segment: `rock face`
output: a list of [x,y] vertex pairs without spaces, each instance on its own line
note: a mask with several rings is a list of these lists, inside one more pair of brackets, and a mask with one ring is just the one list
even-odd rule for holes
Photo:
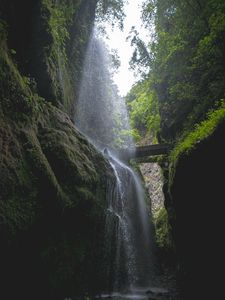
[[164,206],[164,197],[162,189],[163,187],[163,181],[162,172],[160,166],[156,163],[142,163],[144,164],[140,164],[140,170],[144,180],[146,188],[147,188],[149,196],[151,200],[151,207],[153,215],[155,214],[157,210]]
[[178,162],[170,190],[170,198],[167,197],[167,207],[173,209],[173,232],[174,236],[180,263],[180,273],[184,296],[184,299],[218,299],[222,289],[222,278],[220,274],[221,264],[224,254],[222,250],[222,246],[225,226],[224,221],[224,178],[223,173],[225,165],[225,145],[224,140],[225,124],[224,122],[218,126],[214,133],[205,140],[198,144],[192,152],[182,157]]
[[[82,58],[81,49],[85,49],[85,40],[88,36],[88,24],[83,40],[78,43],[79,26],[94,12],[89,8],[97,1],[66,1],[73,12],[72,17],[65,21],[65,11],[59,12],[65,1],[24,1],[0,1],[0,15],[5,21],[0,20],[0,179],[0,280],[1,284],[0,299],[62,299],[67,296],[79,295],[85,292],[94,293],[102,288],[103,276],[99,267],[103,249],[102,241],[104,232],[104,223],[107,179],[111,177],[111,169],[103,157],[76,129],[65,111],[72,113],[77,84],[79,69],[75,67]],[[72,57],[75,50],[77,59],[73,67],[76,73],[69,69],[67,59],[59,69],[56,65],[63,57]],[[69,78],[69,83],[75,76],[77,81],[73,88],[73,93],[69,92],[71,85],[61,85],[60,78]],[[71,35],[71,40],[57,40],[55,31],[58,25],[66,36]],[[55,60],[55,48],[59,45],[59,60]],[[57,18],[65,23],[55,25]],[[29,71],[34,79],[25,76]],[[28,15],[27,24],[23,18]],[[38,47],[35,52],[28,50]],[[77,29],[72,31],[72,24]],[[25,47],[29,44],[29,49]],[[42,43],[38,44],[39,39]]]
[[78,92],[81,75],[83,60],[89,37],[95,16],[95,9],[97,0],[27,0],[15,1],[17,0],[2,0],[0,4],[0,16],[7,24],[8,46],[12,49],[20,71],[24,75],[34,78],[37,86],[38,93],[48,101],[65,111],[72,117],[74,112],[74,106]]

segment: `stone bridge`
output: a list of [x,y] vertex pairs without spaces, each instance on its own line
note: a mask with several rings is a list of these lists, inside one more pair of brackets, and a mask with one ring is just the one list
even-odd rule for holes
[[151,145],[141,146],[136,147],[132,147],[119,150],[116,150],[115,152],[120,159],[124,160],[128,160],[132,159],[139,158],[147,157],[157,155],[163,155],[168,154],[168,153],[170,149],[171,148],[169,144],[155,144]]

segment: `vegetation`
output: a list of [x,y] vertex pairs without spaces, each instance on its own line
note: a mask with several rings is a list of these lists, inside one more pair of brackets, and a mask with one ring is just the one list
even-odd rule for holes
[[[143,18],[148,28],[154,25],[155,29],[154,37],[143,52],[144,43],[140,43],[138,36],[135,40],[137,48],[135,52],[139,54],[133,56],[133,66],[137,66],[141,64],[150,68],[150,72],[147,80],[147,84],[151,93],[155,95],[159,104],[159,109],[161,120],[161,137],[168,141],[178,137],[185,130],[191,131],[196,124],[205,118],[207,112],[215,107],[217,101],[224,98],[225,72],[224,73],[225,58],[224,54],[225,44],[224,31],[225,33],[225,4],[223,0],[193,0],[189,1],[183,0],[164,0],[160,1],[146,0],[143,10]],[[138,109],[135,109],[133,114],[138,113]]]
[[[6,27],[4,23],[0,31],[0,35],[2,35],[2,38],[0,46],[0,81],[1,99],[0,106],[4,115],[5,116],[12,117],[16,118],[18,122],[21,121],[25,122],[29,121],[32,116],[38,112],[39,101],[41,103],[41,98],[34,92],[32,94],[31,89],[32,84],[29,78],[21,75],[12,60],[12,54],[7,47],[6,32]],[[13,94],[16,97],[12,97]],[[0,25],[1,28],[1,22]]]
[[[0,169],[1,180],[0,185],[0,240],[2,245],[0,259],[2,278],[7,287],[9,282],[16,287],[17,293],[22,298],[28,299],[32,290],[36,289],[38,299],[50,294],[55,300],[56,294],[62,298],[67,293],[74,294],[98,288],[92,279],[98,277],[96,269],[93,264],[100,253],[101,246],[92,239],[103,234],[103,227],[102,223],[105,210],[106,174],[111,175],[104,158],[78,133],[67,115],[32,92],[28,84],[27,78],[23,78],[10,57],[7,48],[0,49],[0,142],[1,146]],[[14,291],[7,290],[7,294],[12,300]],[[94,275],[90,272],[86,274],[86,269],[93,269]],[[21,288],[24,282],[28,283],[25,289]],[[1,289],[1,296],[5,295],[5,290]],[[9,279],[7,273],[11,274]]]
[[79,2],[75,2],[71,0],[67,1],[43,0],[42,3],[42,16],[46,23],[46,29],[47,33],[51,38],[48,42],[45,48],[44,58],[47,66],[47,71],[50,78],[51,84],[51,90],[52,96],[50,100],[55,104],[59,105],[59,103],[63,101],[64,106],[68,112],[71,105],[71,98],[74,98],[74,92],[71,81],[71,75],[70,70],[68,64],[69,60],[67,52],[67,44],[69,43],[70,33],[70,29],[75,13],[79,6]]
[[[1,43],[6,41],[7,31],[6,29],[7,27],[6,23],[2,20],[0,18],[0,37]],[[0,46],[2,47],[2,43]]]
[[[32,44],[26,64],[30,64],[30,70],[36,69],[38,76],[23,76],[25,62],[19,54],[19,47],[27,48],[24,39],[19,46],[11,41],[21,38],[17,31],[8,29],[12,27],[11,12],[18,22],[18,28],[23,28],[23,17],[16,9],[19,1],[0,1],[0,15],[5,21],[0,20],[0,143],[1,147],[0,166],[0,239],[1,245],[0,258],[2,285],[0,297],[12,299],[16,296],[22,299],[36,298],[63,299],[66,294],[74,295],[99,290],[104,281],[97,269],[103,248],[101,243],[104,229],[103,223],[105,208],[106,182],[111,177],[111,169],[103,157],[75,128],[69,117],[63,111],[68,109],[67,105],[59,91],[62,86],[59,70],[64,80],[73,72],[68,69],[68,52],[70,32],[70,24],[76,25],[75,19],[70,19],[75,10],[68,11],[68,2],[78,5],[81,1],[38,1],[39,7],[35,11],[36,15],[31,24],[37,26],[35,22],[38,18],[38,33],[35,26],[29,28],[35,39],[28,39]],[[40,96],[43,85],[47,95],[58,95],[62,110],[57,108],[59,104],[53,96],[45,99]],[[85,11],[80,14],[78,30],[82,25],[87,26],[85,21],[90,15]],[[18,5],[24,7],[28,2],[36,5],[37,1],[23,1]],[[26,13],[33,16],[30,6]],[[8,290],[9,283],[15,289]],[[39,56],[35,56],[31,49],[37,52]],[[34,289],[37,293],[32,296]],[[81,52],[79,58],[82,62]]]
[[119,24],[119,26],[122,30],[123,26],[123,23],[124,13],[123,9],[125,0],[98,0],[98,2],[96,14],[96,19],[97,23],[102,23],[107,22],[111,24],[113,26],[115,26],[115,24]]
[[220,108],[210,111],[207,115],[207,119],[196,125],[195,129],[185,137],[182,141],[178,143],[171,154],[172,159],[177,159],[179,155],[186,153],[187,153],[192,150],[195,145],[210,136],[213,132],[218,126],[225,118],[225,103],[222,103]]
[[[209,139],[221,124],[225,122],[225,108],[224,104],[225,92],[225,2],[221,0],[145,0],[143,7],[143,20],[151,35],[151,39],[147,45],[141,40],[134,28],[130,37],[132,45],[136,46],[131,63],[131,67],[142,74],[143,79],[136,84],[127,96],[127,100],[130,110],[131,123],[134,129],[138,130],[143,138],[146,133],[148,137],[156,136],[160,142],[170,142],[174,147],[169,157],[169,172],[165,172],[167,185],[164,189],[168,195],[166,195],[166,205],[174,229],[179,222],[171,212],[174,208],[179,217],[179,207],[184,207],[184,213],[191,200],[182,195],[183,189],[178,198],[176,192],[180,187],[174,187],[174,176],[179,165],[182,170],[182,161],[191,162],[191,153],[201,143]],[[156,233],[158,244],[162,247],[168,247],[167,239],[168,230],[166,221],[166,213],[163,209],[158,215],[159,223],[156,222]],[[176,178],[178,184],[186,180]],[[182,202],[182,199],[186,199],[187,203]],[[185,179],[187,174],[183,174]],[[181,160],[181,164],[177,163]]]
[[47,9],[48,9],[50,13],[49,24],[49,30],[53,37],[54,43],[54,51],[58,50],[58,52],[54,54],[56,59],[58,53],[59,54],[63,55],[64,61],[67,62],[67,58],[66,56],[65,49],[66,43],[69,38],[68,26],[72,23],[72,20],[75,9],[73,2],[74,1],[62,1],[58,2],[58,4],[53,0],[43,0],[43,6]]
[[185,133],[183,137],[180,141],[179,140],[172,151],[170,155],[171,168],[170,173],[170,184],[171,184],[173,177],[176,165],[178,161],[182,156],[187,155],[200,143],[212,135],[213,133],[218,127],[221,123],[225,121],[225,104],[223,100],[222,100],[217,109],[209,111],[207,115],[207,119],[196,125],[193,131],[189,132],[185,137]]
[[172,250],[173,246],[171,231],[171,227],[169,223],[168,214],[165,208],[163,207],[158,209],[154,216],[154,220],[156,235],[156,242],[159,249],[164,251],[165,252],[169,251],[168,252]]
[[[157,97],[154,91],[149,88],[149,80],[145,79],[135,85],[131,90],[126,97],[126,101],[128,106],[131,126],[133,129],[133,135],[136,139],[136,140],[140,139],[140,136],[145,137],[143,136],[147,134],[152,136],[153,142],[157,140],[156,136],[159,129],[160,120]],[[138,131],[139,135],[135,132]]]
[[[114,26],[117,21],[122,29],[124,0],[71,0],[13,1],[1,0],[0,7],[0,142],[1,147],[0,166],[0,232],[1,250],[0,261],[2,282],[8,282],[14,289],[7,289],[8,299],[15,291],[17,297],[25,299],[46,297],[50,299],[63,298],[67,292],[73,295],[87,292],[95,294],[104,286],[104,276],[99,268],[102,256],[103,246],[106,189],[112,176],[110,167],[102,156],[75,128],[71,121],[82,75],[81,71],[95,13],[99,22],[107,20]],[[132,128],[124,128],[124,121],[120,111],[112,115],[114,97],[120,100],[110,72],[107,68],[108,60],[103,59],[98,43],[94,39],[93,66],[94,81],[84,74],[84,86],[88,101],[92,100],[95,105],[84,103],[83,109],[93,121],[93,127],[87,126],[83,117],[83,131],[93,131],[97,140],[99,131],[105,144],[121,147],[128,142],[130,134],[138,140],[148,136],[154,141],[168,141],[175,145],[170,155],[170,185],[176,170],[177,162],[210,137],[225,119],[225,0],[146,0],[143,7],[143,19],[148,29],[153,25],[155,30],[148,45],[142,42],[134,27],[131,36],[131,42],[136,48],[130,65],[144,76],[131,90],[126,97]],[[155,215],[156,241],[160,249],[172,250],[171,231],[167,212],[163,207]],[[173,203],[167,198],[167,207],[172,204],[175,212],[185,216],[192,194],[181,201],[184,191],[179,192]],[[199,208],[196,214],[196,228],[204,205],[199,200],[206,200],[198,193],[194,205]],[[176,221],[174,212],[173,223],[182,224],[183,220]],[[113,55],[114,62],[118,67],[118,58]],[[21,291],[26,281],[26,291]],[[163,158],[159,156],[158,161],[163,163]],[[184,217],[183,229],[187,223]],[[67,111],[71,116],[66,115],[63,111]]]

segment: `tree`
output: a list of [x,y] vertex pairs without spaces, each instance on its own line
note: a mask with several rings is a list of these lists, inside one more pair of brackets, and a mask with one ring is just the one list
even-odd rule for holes
[[126,101],[128,106],[131,123],[132,128],[138,130],[139,134],[143,137],[147,134],[151,136],[154,140],[155,139],[159,130],[160,120],[158,105],[157,97],[153,89],[152,90],[149,78],[144,79],[133,86],[131,90],[126,97]]
[[124,6],[124,4],[126,0],[99,0],[98,3],[96,13],[96,19],[97,23],[102,22],[109,22],[113,26],[118,22],[120,28],[122,29],[123,27],[123,19],[125,15],[123,10]]
[[[153,24],[155,30],[154,39],[148,44],[148,51],[150,54],[147,62],[150,68],[149,78],[151,77],[149,84],[158,98],[161,120],[162,136],[168,140],[174,138],[185,130],[189,130],[198,122],[204,118],[208,110],[213,108],[218,100],[223,99],[225,95],[225,12],[225,1],[219,0],[147,0],[143,8],[143,19],[147,27]],[[143,64],[143,60],[139,59],[135,63]],[[146,59],[144,63],[146,66]]]

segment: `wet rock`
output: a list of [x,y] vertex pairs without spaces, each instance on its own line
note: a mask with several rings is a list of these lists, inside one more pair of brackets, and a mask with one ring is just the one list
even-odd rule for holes
[[[0,298],[5,299],[13,299],[16,293],[17,298],[31,299],[51,299],[52,295],[63,298],[64,295],[72,295],[86,290],[86,286],[93,290],[103,281],[99,266],[103,247],[102,242],[104,231],[105,202],[106,196],[106,178],[111,172],[111,168],[104,158],[76,129],[67,114],[46,102],[31,91],[8,56],[6,51],[0,50],[0,66],[3,70],[0,74],[0,145],[1,149],[0,162],[0,241],[1,245],[0,254],[0,279],[3,287],[0,291]],[[33,296],[35,290],[37,295]]]
[[149,196],[151,200],[151,207],[153,214],[160,208],[163,207],[164,199],[163,190],[162,192],[163,184],[163,179],[162,172],[160,166],[156,163],[144,163],[140,165],[140,170],[144,180]]

